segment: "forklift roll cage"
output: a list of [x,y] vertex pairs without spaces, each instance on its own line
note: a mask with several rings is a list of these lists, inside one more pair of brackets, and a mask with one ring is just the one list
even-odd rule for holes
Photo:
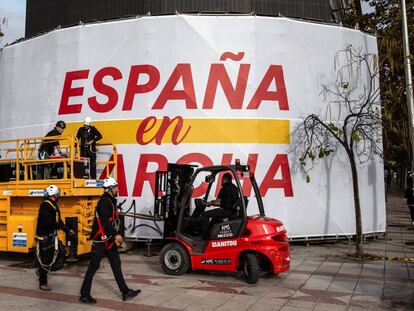
[[157,171],[156,176],[155,185],[156,193],[154,205],[154,220],[165,220],[164,235],[164,239],[175,238],[181,239],[189,244],[198,252],[202,252],[207,242],[195,240],[185,234],[185,217],[189,215],[191,204],[192,195],[194,190],[193,185],[200,173],[210,172],[214,178],[208,182],[206,176],[206,181],[208,185],[203,200],[207,201],[210,192],[217,175],[228,170],[233,175],[235,183],[238,189],[240,200],[238,201],[241,223],[239,229],[235,234],[235,238],[240,237],[247,223],[247,199],[243,194],[239,174],[250,180],[257,202],[260,215],[265,217],[265,213],[261,196],[255,178],[248,165],[241,165],[237,163],[234,165],[220,165],[200,168],[196,169],[196,165],[178,164],[169,163],[167,171]]

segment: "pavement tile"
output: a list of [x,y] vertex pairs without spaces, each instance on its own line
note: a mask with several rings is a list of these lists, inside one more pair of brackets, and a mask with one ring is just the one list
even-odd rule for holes
[[360,279],[355,289],[355,293],[376,296],[381,296],[383,288],[383,285],[381,281],[361,280]]
[[303,308],[291,306],[285,306],[281,308],[280,311],[297,311],[312,310],[308,308],[307,307]]
[[333,279],[333,277],[326,276],[312,275],[305,283],[302,288],[304,289],[308,289],[325,290],[328,288],[331,283]]
[[184,294],[168,300],[161,304],[160,306],[163,307],[173,308],[177,309],[182,310],[191,305],[197,302],[201,298],[187,295]]
[[318,303],[313,310],[314,311],[345,311],[347,308],[347,306],[338,305],[336,304]]
[[357,279],[353,279],[341,277],[335,277],[334,279],[329,286],[327,290],[328,291],[340,292],[349,293],[353,293],[357,283]]
[[278,311],[282,309],[283,307],[283,306],[272,304],[266,304],[258,302],[251,306],[250,306],[248,310],[255,311]]
[[201,308],[204,309],[204,307],[209,308],[208,310],[213,310],[225,304],[231,297],[230,295],[228,298],[222,298],[224,297],[218,298],[214,297],[214,298],[210,296],[211,297],[204,297],[194,303],[191,304],[184,309],[187,310],[197,310],[197,308]]
[[295,300],[288,300],[285,306],[290,307],[297,307],[309,310],[313,309],[313,307],[317,304],[314,302],[305,301]]
[[267,298],[279,298],[283,299],[285,298],[289,298],[295,294],[295,290],[290,289],[286,288],[278,287],[280,288],[276,288],[272,291],[267,293],[264,297]]
[[309,264],[303,263],[294,270],[299,271],[301,271],[312,272],[318,269],[319,265],[320,264]]
[[255,304],[271,305],[275,305],[282,306],[286,304],[288,300],[288,299],[275,298],[269,297],[263,297],[258,300],[257,301]]

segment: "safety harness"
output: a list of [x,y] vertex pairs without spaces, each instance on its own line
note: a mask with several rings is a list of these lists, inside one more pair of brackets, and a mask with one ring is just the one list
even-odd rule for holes
[[[109,239],[113,236],[107,237],[106,235],[99,216],[97,209],[95,211],[95,216],[97,220],[98,227],[98,231],[96,233],[93,238],[94,242],[95,242],[99,243],[103,241],[105,246],[105,249],[108,250],[112,248],[114,243],[113,241],[109,243]],[[120,221],[118,211],[111,200],[108,197],[107,200],[111,203],[112,207],[112,216],[113,217],[109,218],[109,222],[112,222],[114,227],[115,231],[119,232]],[[100,236],[101,240],[97,240]]]
[[[51,269],[57,258],[59,249],[59,243],[56,230],[54,232],[48,235],[44,236],[37,236],[36,234],[36,238],[38,241],[36,248],[36,256],[39,264],[41,268],[48,272],[50,272]],[[45,241],[46,240],[51,237],[53,242],[48,245],[44,247],[42,247],[42,250],[47,250],[53,247],[55,248],[54,254],[52,260],[50,264],[44,264],[41,259],[40,250],[41,250],[40,243],[41,241]],[[49,200],[44,200],[44,202],[45,202],[52,206],[56,213],[56,222],[59,222],[59,214],[54,204]]]

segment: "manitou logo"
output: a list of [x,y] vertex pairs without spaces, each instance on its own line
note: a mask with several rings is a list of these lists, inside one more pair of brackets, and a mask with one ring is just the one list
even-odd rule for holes
[[229,240],[227,241],[222,241],[212,242],[212,246],[213,248],[220,247],[228,247],[237,246],[237,240]]

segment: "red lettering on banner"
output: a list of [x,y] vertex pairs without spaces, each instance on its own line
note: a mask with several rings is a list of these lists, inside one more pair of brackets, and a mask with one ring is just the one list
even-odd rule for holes
[[156,124],[157,118],[153,116],[146,118],[139,124],[136,134],[136,139],[138,144],[143,145],[149,144],[153,139],[154,141],[155,136],[148,140],[144,140],[144,135],[152,130]]
[[179,138],[180,133],[182,132],[183,126],[183,119],[180,115],[172,119],[166,116],[164,116],[159,130],[157,135],[155,139],[156,143],[156,144],[161,145],[162,141],[162,137],[165,136],[166,132],[171,125],[176,121],[176,124],[173,131],[171,139],[173,144],[177,145],[183,141],[188,134],[190,129],[191,129],[191,126],[188,126],[185,132],[182,136],[183,137]]
[[[282,66],[278,65],[271,65],[262,80],[260,84],[246,109],[258,109],[258,108],[263,100],[272,101],[278,101],[280,110],[289,110],[288,100],[286,90]],[[270,85],[274,80],[276,88],[276,91],[268,91]]]
[[[251,64],[240,64],[237,76],[237,81],[233,84],[224,64],[211,64],[203,99],[202,109],[214,109],[218,86],[220,84],[231,110],[239,110],[243,108],[247,86],[249,79]],[[151,109],[157,110],[164,109],[168,101],[180,100],[185,102],[185,109],[198,109],[197,105],[191,64],[187,63],[176,64],[176,66],[163,87]],[[289,110],[288,98],[284,78],[282,65],[270,65],[257,88],[246,109],[258,109],[263,101],[277,101],[280,110]],[[124,111],[129,111],[133,108],[135,96],[139,94],[149,93],[156,89],[160,81],[160,71],[153,65],[145,64],[131,66],[126,87],[122,109]],[[88,103],[92,110],[100,113],[112,111],[118,103],[119,90],[103,82],[104,77],[109,76],[116,80],[122,79],[123,75],[119,69],[114,67],[106,67],[99,70],[93,78],[93,86],[95,91],[108,97],[107,103],[99,103],[96,96],[88,97]],[[59,109],[59,114],[81,113],[83,102],[69,104],[69,98],[83,95],[85,87],[72,87],[72,82],[77,80],[88,79],[89,75],[89,69],[66,72]],[[225,52],[219,60],[240,61],[244,56],[244,52],[235,53]],[[149,78],[146,82],[139,84],[139,79],[144,76]],[[176,89],[180,80],[183,85],[182,89]],[[276,91],[269,91],[272,85],[276,87]]]
[[149,163],[156,163],[158,167],[157,171],[158,170],[167,170],[168,161],[166,157],[162,155],[158,154],[141,154],[138,165],[134,187],[132,195],[139,198],[142,194],[144,183],[148,182],[151,188],[153,195],[155,195],[155,181],[156,171],[148,172]]
[[84,88],[82,87],[72,87],[72,82],[76,80],[87,79],[89,75],[89,70],[81,70],[77,71],[67,72],[65,77],[60,104],[58,115],[80,113],[82,108],[82,103],[69,104],[69,98],[77,96],[82,96]]
[[212,109],[214,104],[218,83],[220,83],[231,109],[242,109],[249,74],[250,64],[241,64],[240,67],[237,80],[236,87],[233,87],[227,72],[223,64],[211,64],[210,72],[204,98],[203,109]]
[[122,74],[117,68],[113,67],[105,67],[98,71],[95,75],[93,80],[93,84],[96,91],[101,94],[105,95],[109,98],[106,103],[99,103],[96,96],[88,98],[88,103],[92,110],[96,112],[103,113],[111,111],[116,105],[118,101],[118,94],[116,90],[112,87],[108,85],[103,82],[104,77],[109,76],[113,78],[113,80],[118,80],[122,78]]
[[[157,99],[152,109],[163,109],[168,100],[184,100],[186,104],[186,109],[197,109],[196,99],[192,74],[190,64],[177,64],[174,70]],[[175,90],[176,85],[181,78],[183,82],[183,90]]]
[[[293,192],[290,171],[289,165],[288,158],[286,154],[278,154],[273,161],[264,178],[259,188],[262,196],[266,196],[267,192],[270,188],[283,188],[285,197],[293,197]],[[280,168],[282,177],[281,179],[273,179]]]
[[[213,163],[209,157],[201,153],[191,153],[183,156],[176,162],[179,164],[195,164],[193,163],[201,164],[202,167],[209,166],[213,166]],[[205,194],[207,189],[208,185],[207,183],[203,181],[200,185],[200,186],[196,187],[193,192],[193,197],[199,197]]]
[[[119,195],[122,196],[128,196],[128,193],[126,180],[124,163],[122,154],[118,154],[117,157],[117,179],[119,191]],[[107,178],[112,172],[114,168],[113,164],[110,165],[105,167],[99,177],[100,180]],[[109,160],[109,161],[113,161],[113,156],[112,154]]]
[[[277,154],[267,171],[263,180],[259,187],[260,194],[265,197],[269,189],[284,189],[284,197],[293,197],[293,192],[289,164],[287,154]],[[148,181],[153,194],[155,193],[155,176],[157,170],[167,170],[168,160],[164,155],[158,154],[141,154],[136,174],[132,196],[137,197],[142,197],[144,184]],[[183,155],[176,163],[181,164],[197,164],[202,167],[214,165],[212,161],[207,155],[200,153],[191,153]],[[118,163],[117,172],[120,196],[128,196],[124,160],[122,154],[118,154]],[[252,187],[249,177],[245,177],[239,176],[242,186],[244,196],[251,197]],[[199,186],[194,189],[193,197],[200,197],[205,195],[208,185],[203,181]],[[249,154],[247,163],[250,167],[250,171],[254,173],[257,166],[258,154]],[[233,154],[223,154],[221,162],[222,165],[232,165]],[[108,167],[105,167],[99,179],[103,179],[107,177],[107,170],[110,175],[114,168],[112,164]],[[216,198],[221,187],[221,177],[224,171],[216,176],[217,186],[215,193]],[[157,168],[148,172],[150,164],[155,164]],[[281,171],[281,178],[274,179],[279,170]],[[112,155],[109,161],[112,161],[113,157]]]
[[156,145],[161,145],[164,137],[167,131],[173,124],[175,122],[176,124],[173,130],[171,138],[171,142],[175,145],[180,144],[185,138],[188,134],[192,126],[188,126],[184,134],[181,135],[181,139],[179,136],[182,132],[183,126],[183,118],[179,116],[172,119],[165,116],[161,122],[159,129],[155,132],[153,136],[146,139],[144,139],[144,135],[152,130],[157,122],[157,117],[152,116],[143,120],[138,127],[136,134],[136,139],[138,144],[145,145],[150,143],[155,140]]
[[[131,68],[125,95],[124,102],[122,110],[131,110],[133,105],[134,98],[136,94],[148,93],[155,89],[158,84],[160,80],[160,74],[157,68],[151,65],[134,65],[136,66],[131,66]],[[146,74],[148,77],[148,82],[144,84],[138,84],[139,76],[142,74]]]

